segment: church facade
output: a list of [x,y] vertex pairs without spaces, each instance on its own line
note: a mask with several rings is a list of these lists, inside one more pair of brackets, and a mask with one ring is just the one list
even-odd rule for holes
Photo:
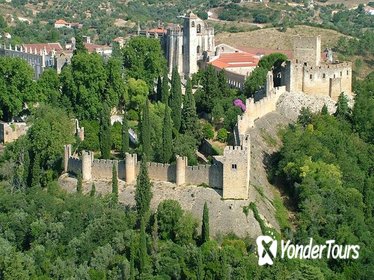
[[166,49],[166,57],[168,62],[168,66],[170,73],[175,66],[182,77],[190,76],[199,70],[199,62],[205,59],[210,53],[214,53],[215,49],[214,34],[214,28],[210,27],[202,20],[191,12],[182,18],[184,19],[183,26],[175,25],[169,28],[168,29],[165,37],[164,37]]

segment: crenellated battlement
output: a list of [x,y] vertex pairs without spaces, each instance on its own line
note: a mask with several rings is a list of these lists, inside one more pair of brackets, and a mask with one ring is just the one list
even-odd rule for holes
[[195,166],[187,166],[187,170],[191,171],[200,170],[209,170],[211,167],[211,165],[199,165]]

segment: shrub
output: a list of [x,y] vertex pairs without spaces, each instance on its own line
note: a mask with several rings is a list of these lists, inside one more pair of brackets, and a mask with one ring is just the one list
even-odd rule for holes
[[223,143],[227,141],[228,133],[228,131],[224,128],[222,128],[218,130],[217,137],[218,141],[219,141]]
[[213,139],[214,137],[214,133],[213,126],[209,123],[207,123],[203,125],[203,134],[204,138],[209,139]]

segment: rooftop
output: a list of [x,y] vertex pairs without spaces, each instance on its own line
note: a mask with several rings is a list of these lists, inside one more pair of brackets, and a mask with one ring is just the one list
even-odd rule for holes
[[256,67],[259,61],[259,58],[255,55],[251,53],[241,52],[237,52],[233,53],[226,53],[220,54],[220,56],[214,60],[210,62],[210,64],[220,69],[228,68],[241,67]]
[[61,47],[60,43],[38,43],[36,44],[23,44],[22,47],[25,48],[35,50],[36,48],[37,52],[39,52],[45,49],[48,53],[54,50],[57,52],[62,52],[63,50],[62,45]]

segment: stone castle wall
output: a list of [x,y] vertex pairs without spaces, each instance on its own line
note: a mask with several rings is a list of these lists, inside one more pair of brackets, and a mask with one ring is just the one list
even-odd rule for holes
[[171,182],[176,182],[176,165],[174,164],[165,164],[161,163],[149,162],[147,166],[148,166],[148,171],[149,177],[153,180]]
[[265,97],[255,102],[254,98],[248,98],[246,101],[246,111],[240,116],[238,116],[238,121],[234,132],[235,134],[235,142],[238,146],[241,143],[243,136],[247,134],[248,129],[254,126],[254,122],[265,115],[276,110],[276,105],[280,96],[286,91],[286,86],[277,87],[273,87],[272,82],[273,77],[269,71],[265,90]]
[[[223,198],[230,199],[245,199],[248,197],[247,193],[243,193],[243,188],[244,184],[248,189],[249,181],[249,177],[242,174],[249,174],[249,164],[243,165],[247,158],[247,147],[242,146],[225,149],[224,155],[215,157],[212,165],[187,166],[188,157],[181,157],[177,156],[176,163],[170,164],[166,164],[151,162],[147,162],[148,172],[150,180],[170,182],[175,183],[179,186],[188,185],[196,185],[205,184],[211,187],[219,189],[223,189],[228,196],[223,195]],[[65,150],[64,165],[65,171],[76,175],[81,174],[84,181],[99,180],[112,180],[112,169],[113,165],[117,168],[118,174],[118,178],[124,180],[129,184],[136,184],[136,178],[140,170],[140,162],[137,161],[137,155],[126,154],[125,160],[113,160],[93,159],[93,153],[89,152],[83,151],[81,157],[73,156],[71,150],[71,145],[65,145]],[[225,162],[231,165],[240,166],[240,171],[228,169],[224,167]],[[224,180],[226,175],[231,179]],[[244,168],[248,168],[243,172]]]
[[0,143],[4,143],[4,144],[12,142],[16,140],[23,135],[25,135],[29,127],[26,123],[9,123],[1,122],[0,120]]

